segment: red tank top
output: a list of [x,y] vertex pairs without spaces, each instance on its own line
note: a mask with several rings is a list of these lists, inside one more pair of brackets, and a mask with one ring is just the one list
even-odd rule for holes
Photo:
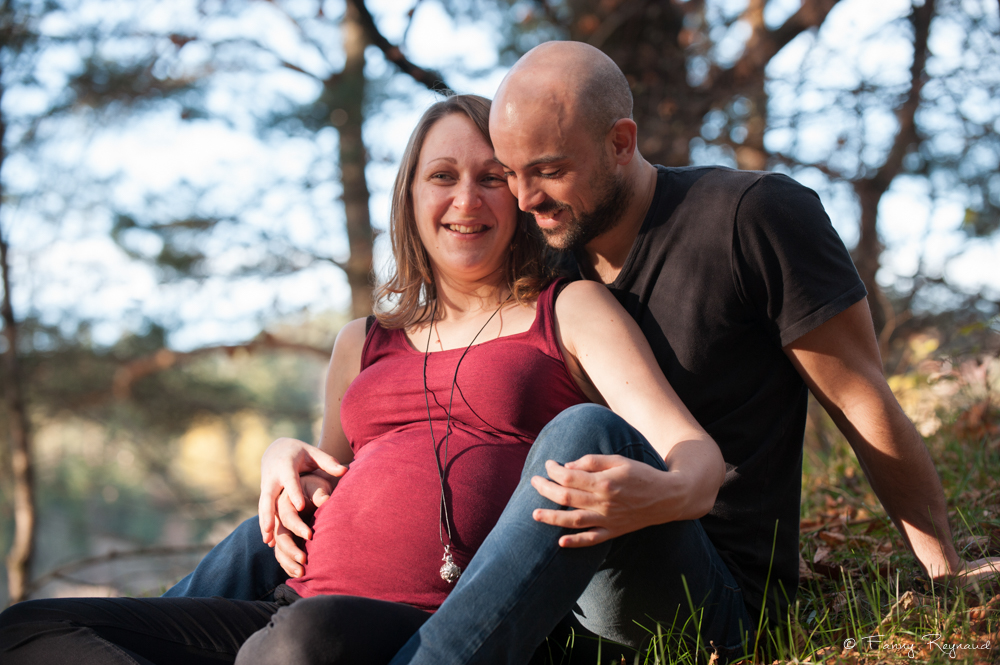
[[[345,594],[404,603],[433,612],[453,587],[438,576],[444,552],[439,538],[440,483],[427,416],[422,377],[423,353],[414,349],[402,330],[387,330],[376,324],[368,333],[362,354],[361,372],[346,391],[341,407],[341,423],[356,457],[328,501],[316,511],[313,539],[305,544],[308,560],[304,576],[288,582],[300,595]],[[447,498],[452,524],[454,559],[464,569],[494,525],[518,482],[530,446],[544,425],[565,408],[588,401],[567,370],[556,339],[554,325],[555,282],[538,297],[534,322],[528,331],[472,345],[461,364],[454,394],[446,466]],[[436,442],[442,461],[448,402],[456,365],[465,348],[430,353],[427,365],[427,385]]]

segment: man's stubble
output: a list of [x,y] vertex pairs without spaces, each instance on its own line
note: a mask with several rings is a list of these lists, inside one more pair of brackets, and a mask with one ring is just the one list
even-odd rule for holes
[[603,190],[596,206],[591,210],[576,214],[569,205],[549,199],[536,207],[533,212],[549,214],[562,210],[570,211],[572,215],[565,230],[561,233],[555,229],[541,229],[547,243],[553,248],[563,250],[576,250],[580,249],[599,236],[615,228],[619,223],[633,196],[633,189],[624,175],[615,173],[611,168],[601,170],[591,182],[590,188]]

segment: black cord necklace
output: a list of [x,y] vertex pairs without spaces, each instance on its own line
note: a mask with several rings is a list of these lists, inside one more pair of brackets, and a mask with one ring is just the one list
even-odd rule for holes
[[[454,562],[451,552],[452,534],[445,490],[446,486],[446,478],[445,469],[447,465],[450,424],[454,393],[459,369],[463,359],[478,337],[513,295],[509,294],[507,298],[503,301],[475,335],[460,357],[456,366],[451,387],[447,412],[446,427],[444,442],[444,461],[439,457],[430,410],[426,375],[431,335],[436,315],[436,299],[433,305],[423,361],[423,387],[429,427],[431,433],[432,447],[438,471],[441,491],[439,510],[439,538],[444,550],[440,572],[441,578],[451,584],[458,580],[462,572],[461,568]],[[447,534],[447,544],[445,540],[445,530]]]

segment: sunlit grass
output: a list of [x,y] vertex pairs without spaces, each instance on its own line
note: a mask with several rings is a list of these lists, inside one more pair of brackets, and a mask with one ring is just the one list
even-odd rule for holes
[[[880,506],[849,446],[822,413],[813,409],[804,459],[800,548],[801,586],[784,622],[764,629],[736,661],[744,665],[798,663],[855,663],[861,665],[893,663],[1000,663],[1000,579],[967,589],[930,582]],[[938,468],[948,502],[950,524],[960,555],[967,560],[1000,555],[1000,436],[990,423],[998,419],[996,408],[976,414],[975,427],[970,429],[965,411],[955,415],[926,443]],[[646,665],[680,665],[714,662],[710,648],[680,639],[685,627],[658,626],[647,651],[632,661]],[[617,656],[600,660],[601,665],[628,663]]]

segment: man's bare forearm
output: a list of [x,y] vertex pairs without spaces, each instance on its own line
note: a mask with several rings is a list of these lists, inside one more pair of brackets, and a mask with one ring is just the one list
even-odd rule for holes
[[881,389],[875,386],[867,397],[845,411],[828,407],[829,412],[852,446],[871,485],[886,511],[921,564],[931,577],[938,578],[957,573],[961,563],[953,544],[947,516],[947,504],[939,477],[932,460],[919,434],[899,406],[888,387]]

